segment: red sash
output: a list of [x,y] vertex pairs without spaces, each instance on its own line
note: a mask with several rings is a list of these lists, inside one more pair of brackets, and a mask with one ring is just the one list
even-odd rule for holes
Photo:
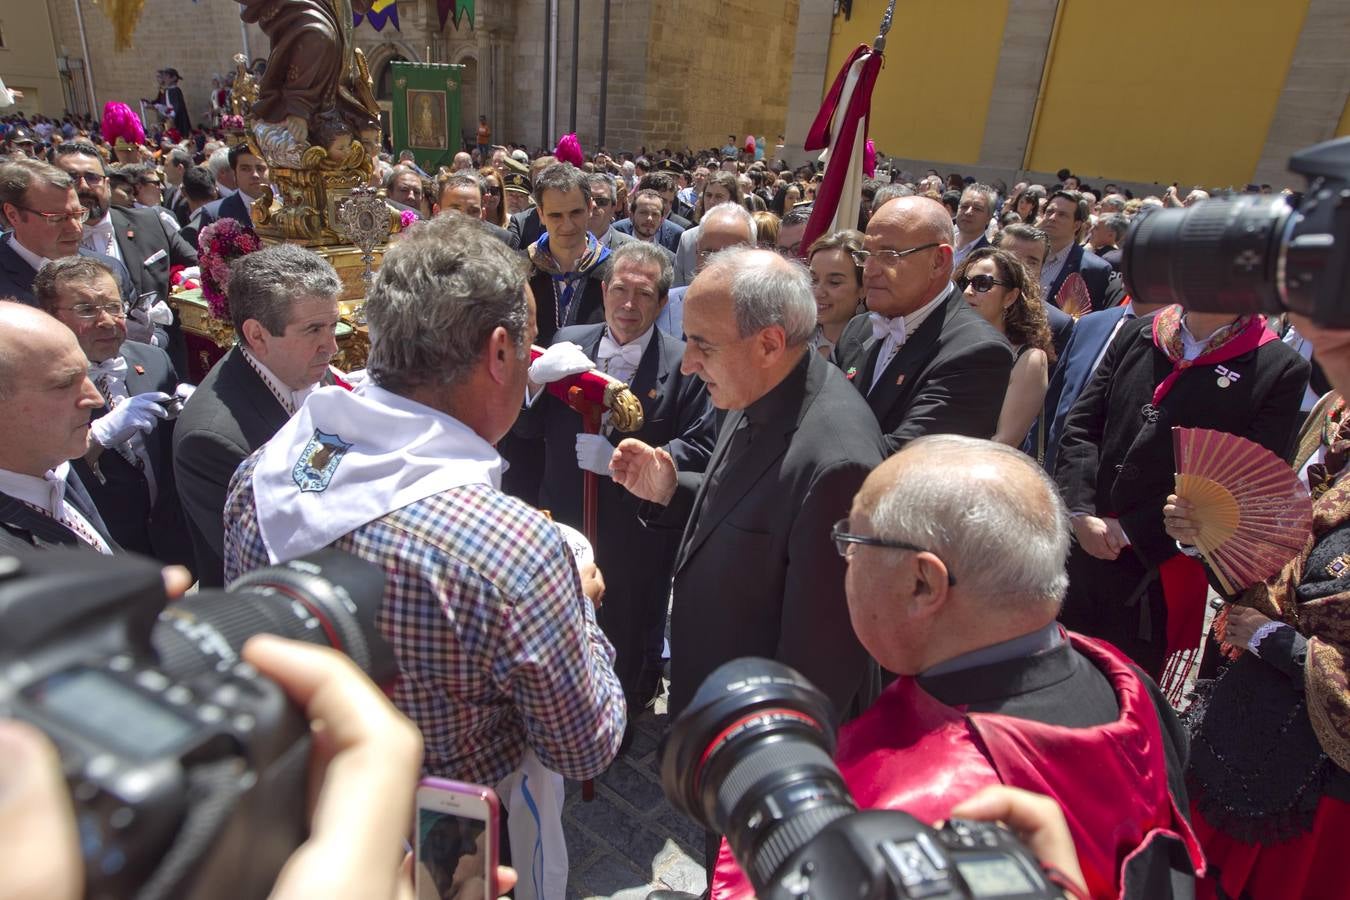
[[[1279,338],[1266,328],[1264,317],[1258,315],[1253,317],[1238,335],[1223,342],[1219,347],[1192,360],[1178,359],[1173,362],[1173,371],[1166,376],[1155,389],[1152,401],[1153,406],[1158,406],[1183,372],[1191,368],[1221,363],[1244,354]],[[1165,353],[1164,340],[1159,331],[1159,324],[1164,318],[1159,315],[1154,318],[1152,326],[1153,339],[1156,346]]]
[[[997,714],[972,714],[944,705],[921,689],[913,678],[901,678],[891,685],[863,716],[841,729],[836,761],[860,809],[899,808],[928,823],[946,817],[952,806],[989,784],[1004,783],[1052,796],[1061,804],[1072,834],[1090,894],[1097,899],[1120,896],[1120,872],[1129,857],[1157,836],[1174,836],[1184,843],[1197,872],[1203,871],[1203,858],[1193,832],[1170,795],[1160,724],[1148,691],[1123,656],[1108,645],[1069,632],[1073,647],[1094,663],[1112,683],[1121,710],[1117,721],[1093,728],[1065,728]],[[711,892],[715,900],[752,897],[752,890],[723,841]]]

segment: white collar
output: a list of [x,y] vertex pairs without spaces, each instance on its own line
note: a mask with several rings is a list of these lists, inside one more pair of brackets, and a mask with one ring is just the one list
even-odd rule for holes
[[49,260],[32,252],[18,241],[17,234],[11,233],[9,242],[12,249],[27,263],[33,268],[35,272],[40,270]]
[[9,470],[0,469],[0,491],[14,498],[38,508],[59,521],[61,508],[64,502],[66,479],[70,466],[68,462],[63,462],[53,470],[49,470],[42,478]]
[[934,298],[916,310],[904,316],[907,336],[912,336],[920,326],[949,294],[953,287],[949,284],[948,289],[941,292]]
[[496,449],[456,418],[368,382],[354,391],[329,386],[313,392],[299,412],[264,446],[252,477],[260,533],[272,563],[290,560],[328,545],[357,528],[425,498],[469,483],[499,487],[504,464]]
[[270,370],[252,351],[241,342],[239,348],[269,389],[289,414],[294,414],[303,403],[304,399],[318,386],[319,382],[297,391],[293,390]]
[[[649,346],[655,331],[655,324],[653,323],[647,330],[634,340],[618,346],[626,346],[635,343],[639,346],[644,354]],[[608,338],[617,345],[613,331],[606,325],[603,336]]]

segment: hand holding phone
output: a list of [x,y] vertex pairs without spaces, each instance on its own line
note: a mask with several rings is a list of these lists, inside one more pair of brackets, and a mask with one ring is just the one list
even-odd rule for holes
[[416,795],[417,819],[414,833],[416,842],[414,872],[415,892],[418,900],[492,900],[497,896],[498,831],[500,826],[500,808],[497,796],[491,788],[426,776],[420,783]]

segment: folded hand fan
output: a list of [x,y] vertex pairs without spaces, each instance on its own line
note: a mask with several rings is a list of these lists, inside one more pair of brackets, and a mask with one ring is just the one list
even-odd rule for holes
[[1194,517],[1200,528],[1195,544],[1230,596],[1245,587],[1265,580],[1277,572],[1304,547],[1312,529],[1312,501],[1306,488],[1289,465],[1264,447],[1235,435],[1207,429],[1173,427],[1176,494],[1195,505]]
[[1065,278],[1058,293],[1055,297],[1055,301],[1061,310],[1076,320],[1082,316],[1093,311],[1089,292],[1085,281],[1080,273],[1074,272]]

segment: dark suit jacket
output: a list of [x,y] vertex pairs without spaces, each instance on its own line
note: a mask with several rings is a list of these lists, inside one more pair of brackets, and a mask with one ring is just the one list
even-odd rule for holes
[[[681,236],[685,230],[668,219],[664,219],[660,224],[654,242],[662,246],[673,254],[678,250]],[[615,230],[635,237],[631,218],[626,218],[615,222],[612,226]]]
[[1118,306],[1091,313],[1079,319],[1064,351],[1056,365],[1048,386],[1042,414],[1049,423],[1046,440],[1046,455],[1043,463],[1047,472],[1053,473],[1059,440],[1065,419],[1091,374],[1091,366],[1101,353],[1116,324],[1124,315],[1128,307]]
[[529,209],[513,214],[509,217],[508,230],[516,235],[517,241],[516,246],[522,250],[537,241],[544,231],[537,208],[531,206]]
[[[45,547],[70,546],[93,549],[77,535],[56,519],[35,511],[23,502],[6,494],[0,493],[0,552],[4,553]],[[116,553],[122,550],[109,532],[91,498],[72,467],[68,474],[65,500],[80,511]]]
[[[853,496],[871,469],[881,462],[886,446],[866,405],[837,369],[809,350],[801,363],[764,399],[771,400],[771,420],[756,426],[752,442],[719,479],[717,491],[708,496],[702,473],[679,472],[677,492],[666,508],[643,504],[648,524],[684,529],[676,561],[671,626],[672,662],[671,716],[683,710],[705,677],[721,664],[744,655],[771,658],[794,668],[830,697],[838,716],[848,712],[872,665],[851,627],[844,591],[845,564],[830,540],[831,525],[848,514]],[[729,412],[707,468],[714,472],[746,412]]]
[[176,424],[173,445],[173,465],[179,495],[187,519],[197,562],[197,575],[203,586],[220,586],[223,581],[223,516],[230,479],[242,461],[274,435],[288,419],[288,414],[236,346],[215,365],[187,403]]
[[[638,520],[639,501],[607,476],[598,478],[596,560],[606,580],[606,602],[596,614],[616,649],[615,669],[627,693],[634,695],[643,670],[643,646],[650,623],[664,620],[679,534],[672,530],[642,528]],[[680,372],[684,343],[655,330],[631,381],[631,389],[643,406],[644,426],[630,434],[615,432],[607,437],[613,445],[629,436],[670,452],[679,471],[703,472],[716,440],[716,416],[702,380]],[[575,438],[584,429],[579,414],[552,395],[542,398],[517,421],[516,434],[544,442],[544,473],[539,502],[556,520],[583,529],[583,474],[576,461]],[[594,361],[605,328],[603,324],[564,327],[554,336],[554,342],[575,341]]]
[[484,221],[483,224],[492,234],[512,249],[520,249],[517,243],[518,236],[507,229],[490,222]]
[[1053,305],[1057,305],[1056,298],[1063,283],[1071,272],[1080,272],[1087,286],[1093,309],[1100,310],[1106,307],[1108,285],[1115,273],[1110,264],[1078,244],[1074,244],[1070,249],[1067,260],[1052,285],[1045,299]]
[[195,216],[198,220],[198,234],[209,225],[223,218],[233,218],[245,226],[250,232],[255,231],[249,208],[238,191],[222,199],[214,201],[199,209]]
[[[37,302],[32,287],[37,272],[9,245],[12,237],[0,237],[0,298],[13,298],[27,305],[36,306]],[[78,250],[79,255],[90,256],[106,263],[113,271],[124,299],[135,300],[135,286],[125,267],[119,261],[82,248]]]
[[177,85],[172,85],[165,90],[166,100],[172,108],[172,119],[175,129],[179,132],[180,138],[186,139],[191,131],[191,123],[186,101],[181,87]]
[[[147,480],[143,472],[114,450],[105,450],[99,457],[97,475],[83,458],[73,461],[72,467],[81,479],[111,534],[122,549],[156,558],[167,564],[179,564],[194,568],[194,557],[175,484],[172,461],[174,420],[162,420],[146,437],[145,442],[157,488],[155,503],[151,505]],[[128,365],[126,384],[129,395],[158,391],[173,395],[179,379],[166,353],[158,347],[127,341],[120,350]],[[96,418],[107,413],[108,407],[95,412]]]
[[[198,251],[177,232],[166,229],[156,210],[112,207],[111,214],[115,237],[123,261],[131,275],[137,294],[154,292],[159,300],[168,300],[171,266],[197,266]],[[187,351],[178,316],[175,311],[173,322],[166,329],[169,340],[167,350],[176,370],[187,372]]]
[[882,342],[874,339],[868,315],[857,315],[846,327],[835,350],[834,358],[869,404],[885,437],[888,456],[898,451],[908,442],[922,435],[952,433],[990,439],[994,435],[1015,356],[1006,340],[967,304],[960,292],[951,285],[945,298],[901,347],[869,393]]
[[1075,327],[1075,320],[1069,315],[1051,304],[1042,301],[1046,312],[1052,336],[1052,343],[1054,347],[1057,360],[1062,356]]

